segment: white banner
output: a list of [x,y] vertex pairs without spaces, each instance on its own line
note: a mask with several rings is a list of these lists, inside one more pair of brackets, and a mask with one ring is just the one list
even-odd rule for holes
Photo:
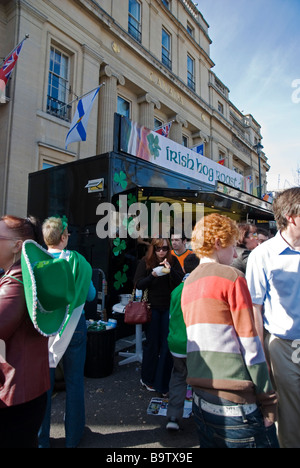
[[121,151],[125,152],[137,157],[178,173],[191,177],[205,183],[210,184],[215,186],[216,182],[221,182],[229,185],[237,189],[245,190],[244,177],[236,172],[225,167],[189,149],[142,126],[142,127],[126,118],[121,118],[121,130],[120,147]]

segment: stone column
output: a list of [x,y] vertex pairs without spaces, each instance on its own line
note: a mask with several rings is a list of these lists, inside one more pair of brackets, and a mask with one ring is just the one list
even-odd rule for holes
[[[85,44],[82,47],[83,54],[82,73],[82,91],[87,92],[96,88],[99,84],[100,67],[103,59],[98,53]],[[88,156],[97,154],[97,144],[98,122],[98,106],[95,104],[92,109],[89,119],[87,140],[83,144],[79,143],[79,158],[81,159]],[[96,101],[97,102],[102,91],[101,87]]]
[[148,128],[152,130],[154,125],[154,108],[160,109],[160,102],[156,99],[152,97],[149,93],[146,93],[145,95],[138,98],[139,110],[139,124]]
[[102,87],[99,94],[98,117],[97,151],[97,154],[102,154],[113,150],[114,120],[114,114],[117,110],[117,84],[125,85],[125,78],[120,74],[112,69],[110,66],[106,65],[100,75],[100,84],[105,83]]
[[169,135],[169,138],[174,141],[180,144],[182,144],[182,140],[183,134],[182,129],[183,125],[186,129],[187,127],[187,121],[181,117],[177,114],[171,120],[173,121],[171,127]]

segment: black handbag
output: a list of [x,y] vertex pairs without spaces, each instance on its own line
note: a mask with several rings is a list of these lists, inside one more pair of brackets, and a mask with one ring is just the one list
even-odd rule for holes
[[131,299],[125,307],[124,323],[129,324],[143,324],[147,323],[151,321],[151,308],[148,302],[148,290],[145,290],[141,301],[139,302],[134,301],[135,294],[135,290],[133,290],[132,297]]

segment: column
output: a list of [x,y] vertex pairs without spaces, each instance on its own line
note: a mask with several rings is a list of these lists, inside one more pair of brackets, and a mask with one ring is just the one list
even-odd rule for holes
[[110,66],[106,65],[100,75],[100,84],[104,83],[99,94],[98,117],[97,151],[97,154],[102,154],[113,150],[114,122],[114,114],[117,109],[117,84],[125,85],[125,78],[120,74],[112,69]]
[[[85,44],[82,47],[83,54],[82,73],[82,93],[85,93],[96,88],[99,84],[100,67],[103,59],[98,53]],[[87,138],[86,142],[79,144],[79,157],[80,159],[97,154],[97,144],[98,122],[98,106],[95,104],[92,109],[89,120]],[[101,87],[96,102],[97,102],[102,91]]]
[[146,93],[145,95],[138,98],[139,110],[139,124],[146,127],[150,129],[153,129],[154,123],[154,108],[160,109],[160,102],[156,99],[152,97],[149,93]]
[[181,117],[177,114],[170,120],[173,120],[172,125],[170,131],[169,138],[176,142],[180,144],[182,144],[182,140],[183,134],[182,129],[183,125],[186,129],[187,127],[187,121]]

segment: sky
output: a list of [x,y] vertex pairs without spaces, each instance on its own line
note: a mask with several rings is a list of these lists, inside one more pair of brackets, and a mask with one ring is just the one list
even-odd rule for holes
[[300,20],[300,0],[194,0],[195,3],[209,25],[209,35],[212,41],[210,56],[215,64],[212,70],[217,76],[230,90],[229,99],[245,115],[250,113],[261,126],[263,150],[271,167],[267,177],[269,191],[288,188],[300,184]]

